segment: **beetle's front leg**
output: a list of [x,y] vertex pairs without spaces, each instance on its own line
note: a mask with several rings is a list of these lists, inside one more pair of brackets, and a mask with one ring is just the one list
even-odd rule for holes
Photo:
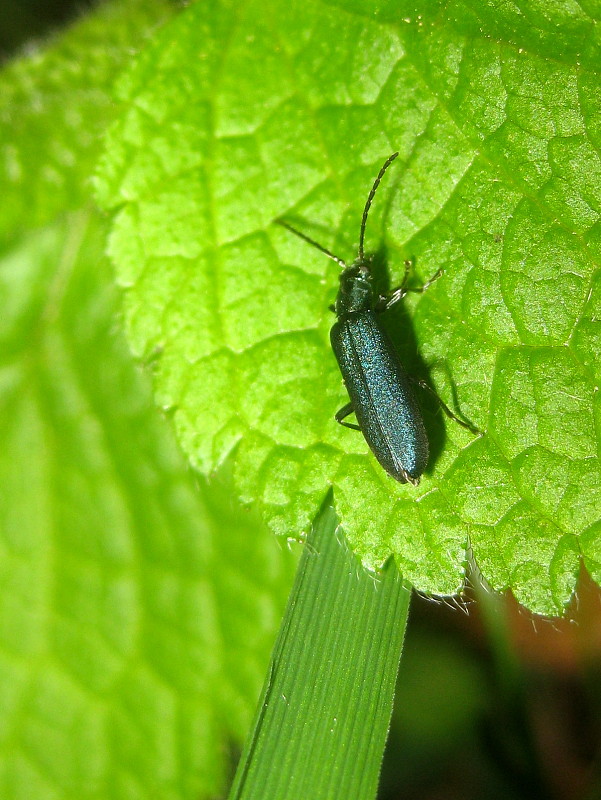
[[387,296],[380,295],[373,309],[378,312],[382,312],[387,310],[406,295],[407,291],[407,283],[409,274],[412,264],[411,260],[405,260],[404,264],[405,270],[401,284]]
[[407,284],[409,272],[412,266],[412,262],[408,260],[404,261],[405,271],[401,285],[388,296],[380,296],[373,309],[379,312],[386,311],[405,296],[409,292],[421,293],[427,290],[431,284],[443,274],[442,268],[438,269],[436,273],[424,284],[420,287],[408,287]]
[[338,423],[346,427],[356,430],[361,431],[361,429],[359,425],[352,423],[342,421],[354,411],[353,404],[350,402],[345,405],[336,413],[335,418]]

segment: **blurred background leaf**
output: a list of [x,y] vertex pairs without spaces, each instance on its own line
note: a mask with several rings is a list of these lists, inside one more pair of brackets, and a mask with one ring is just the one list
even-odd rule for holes
[[118,299],[104,250],[108,223],[90,206],[90,168],[98,154],[102,133],[116,109],[107,90],[116,72],[170,10],[163,4],[118,3],[105,5],[52,44],[5,68],[1,78],[3,192],[0,201],[0,290],[3,312],[0,324],[0,485],[0,685],[0,796],[12,800],[69,797],[215,797],[231,769],[228,743],[244,740],[291,580],[294,562],[254,516],[233,503],[225,475],[210,488],[187,467],[176,446],[168,422],[157,415],[147,377],[133,361],[120,333]]

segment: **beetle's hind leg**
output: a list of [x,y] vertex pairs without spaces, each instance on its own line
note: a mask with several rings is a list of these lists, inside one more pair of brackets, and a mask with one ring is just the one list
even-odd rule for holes
[[352,423],[346,422],[343,420],[348,416],[354,411],[353,404],[350,402],[345,405],[336,413],[335,418],[338,423],[342,425],[351,429],[361,431],[360,425]]
[[479,429],[471,423],[463,420],[456,415],[445,403],[431,386],[424,379],[411,379],[421,388],[426,390],[435,398],[446,415],[450,418],[475,435],[482,436],[484,432]]

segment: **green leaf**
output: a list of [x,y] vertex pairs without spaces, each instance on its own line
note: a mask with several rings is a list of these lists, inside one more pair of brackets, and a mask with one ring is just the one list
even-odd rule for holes
[[[345,797],[368,799],[375,796],[383,750],[389,727],[397,671],[403,643],[411,593],[391,561],[376,581],[349,551],[344,539],[337,536],[337,518],[327,498],[307,540],[274,652],[254,724],[241,759],[229,800],[310,798],[317,800]],[[307,634],[310,630],[310,644],[307,648]]]
[[253,515],[232,505],[231,490],[198,478],[184,461],[167,422],[156,412],[147,377],[135,366],[118,327],[119,306],[105,249],[108,223],[90,210],[90,166],[98,154],[101,133],[117,109],[108,92],[109,81],[167,10],[162,3],[104,3],[50,48],[8,66],[0,75],[3,127],[0,135],[1,169],[7,170],[0,199],[0,486],[0,708],[0,796],[9,800],[58,800],[62,798],[204,798],[217,796],[229,768],[226,748],[246,734],[290,581],[291,561]]
[[[461,587],[467,543],[493,588],[511,587],[520,601],[542,613],[560,613],[574,588],[581,557],[597,580],[601,575],[598,358],[601,279],[598,269],[601,198],[599,47],[594,35],[599,13],[581,5],[523,2],[520,7],[482,0],[468,3],[360,3],[340,0],[335,3],[255,2],[197,4],[169,25],[120,82],[120,99],[130,107],[111,131],[97,181],[98,199],[116,212],[110,248],[126,298],[126,327],[136,355],[155,360],[157,401],[173,415],[180,442],[195,466],[208,473],[230,457],[239,494],[246,501],[257,501],[273,531],[287,535],[307,529],[329,486],[352,546],[368,566],[377,566],[392,552],[404,576],[422,590],[447,594]],[[419,489],[397,484],[380,470],[361,436],[334,424],[333,415],[347,398],[327,339],[338,267],[271,221],[283,216],[347,260],[356,254],[360,215],[369,187],[387,155],[401,152],[372,207],[367,236],[370,249],[386,248],[391,285],[399,281],[405,257],[414,259],[416,285],[443,266],[444,276],[387,322],[409,369],[428,379],[445,401],[487,432],[479,439],[442,418],[434,404],[424,403],[433,456]]]
[[135,368],[114,323],[116,297],[102,250],[106,229],[81,211],[33,236],[0,262],[0,292],[13,301],[0,329],[1,485],[0,704],[3,709],[3,733],[0,751],[0,795],[8,800],[78,797],[142,798],[193,798],[215,796],[226,775],[223,742],[232,737],[240,742],[247,730],[289,581],[290,568],[272,538],[246,514],[230,510],[230,496],[197,485],[151,401],[148,383]]
[[28,55],[7,65],[0,74],[0,184],[2,188],[2,214],[0,218],[0,247],[13,244],[18,236],[49,221],[57,214],[78,208],[90,198],[90,174],[98,156],[102,134],[118,110],[109,90],[116,77],[131,58],[136,48],[143,45],[160,21],[171,15],[166,0],[127,0],[127,2],[103,2],[94,13],[80,21],[49,46],[33,48]]

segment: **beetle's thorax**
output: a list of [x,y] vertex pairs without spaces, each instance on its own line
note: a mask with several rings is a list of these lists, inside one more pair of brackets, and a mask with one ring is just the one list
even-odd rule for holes
[[338,317],[366,311],[372,309],[373,297],[372,276],[369,262],[364,259],[355,262],[343,270],[340,276],[340,286],[335,305],[335,310]]

